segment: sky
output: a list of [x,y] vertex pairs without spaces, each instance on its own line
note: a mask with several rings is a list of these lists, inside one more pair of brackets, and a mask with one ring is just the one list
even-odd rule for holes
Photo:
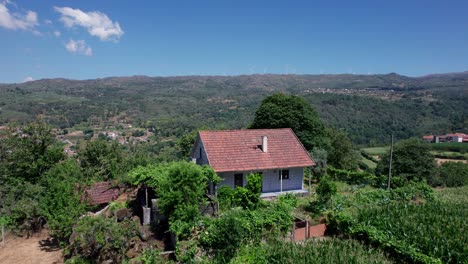
[[0,0],[0,83],[15,83],[46,78],[90,79],[117,76],[145,75],[152,76],[270,74],[383,74],[393,72],[409,76],[420,76],[433,73],[459,72],[468,70],[468,1],[397,0],[339,1],[264,1],[246,0],[134,1]]

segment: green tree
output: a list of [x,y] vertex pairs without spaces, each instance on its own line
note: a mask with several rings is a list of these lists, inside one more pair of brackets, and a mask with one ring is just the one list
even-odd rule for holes
[[251,128],[291,128],[298,137],[307,150],[311,150],[314,148],[319,148],[328,149],[329,143],[325,129],[325,127],[320,118],[317,112],[313,109],[311,105],[302,98],[297,96],[278,93],[267,97],[263,100],[260,106],[256,111],[254,120],[250,127]]
[[57,164],[48,171],[42,179],[41,184],[46,191],[40,200],[41,214],[46,217],[52,235],[56,237],[63,242],[68,240],[68,238],[71,234],[73,225],[77,220],[85,211],[86,205],[81,202],[79,186],[85,180],[81,168],[75,160],[69,160]]
[[328,164],[336,168],[340,169],[355,170],[358,166],[358,156],[351,141],[345,132],[343,131],[332,128],[329,128],[327,131],[331,142],[331,146],[327,156],[327,160]]
[[109,143],[104,140],[95,140],[87,143],[86,146],[78,151],[78,157],[80,161],[80,164],[87,176],[100,180],[108,180],[116,178],[124,173],[126,164],[125,163],[122,147],[115,141]]
[[199,166],[190,162],[181,161],[172,163],[168,167],[165,179],[159,181],[161,185],[159,189],[159,205],[161,210],[169,219],[171,229],[180,237],[186,237],[195,223],[195,221],[201,217],[199,206],[205,204],[207,200],[205,194],[210,181],[216,184],[221,180],[209,166]]
[[324,175],[320,180],[316,191],[320,202],[325,204],[326,203],[331,200],[332,196],[336,194],[337,192],[337,188],[336,184],[332,181],[328,175]]
[[[403,184],[408,181],[422,181],[420,180],[431,178],[435,172],[435,162],[433,157],[430,153],[430,149],[428,145],[424,143],[418,138],[413,138],[405,140],[401,140],[394,145],[392,168],[392,185],[396,185],[396,187]],[[388,175],[389,169],[390,152],[386,153],[378,164],[376,170],[376,175]]]
[[441,181],[445,186],[450,187],[456,187],[463,186],[468,184],[468,165],[460,162],[446,162],[439,167],[439,176]]
[[178,139],[177,143],[177,147],[180,152],[183,159],[187,159],[191,153],[191,151],[195,143],[195,142],[197,135],[197,131],[195,130],[185,135],[184,135]]
[[38,120],[23,127],[18,127],[14,126],[9,128],[6,136],[0,143],[2,152],[0,162],[0,173],[3,174],[3,181],[7,178],[21,179],[36,184],[43,174],[56,163],[65,158],[62,146],[55,140],[55,136],[50,127],[43,120]]

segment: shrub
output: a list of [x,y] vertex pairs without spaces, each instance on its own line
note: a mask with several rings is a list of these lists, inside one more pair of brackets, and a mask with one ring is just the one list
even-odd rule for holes
[[457,162],[446,162],[439,167],[439,176],[442,183],[443,184],[448,187],[458,187],[463,186],[468,184],[468,164]]
[[316,190],[320,201],[325,202],[329,201],[332,196],[336,194],[337,190],[336,184],[332,181],[328,175],[325,175],[320,181],[318,186]]
[[202,248],[218,262],[226,263],[233,257],[242,245],[253,244],[257,244],[264,239],[275,237],[284,236],[290,229],[293,222],[293,218],[290,213],[292,209],[293,199],[287,198],[283,198],[282,200],[270,203],[264,207],[253,210],[243,210],[239,208],[235,208],[228,211],[223,214],[217,219],[205,219],[205,229],[200,231],[200,244]]
[[247,177],[247,183],[245,187],[240,187],[238,186],[234,189],[229,188],[231,187],[225,186],[221,187],[218,191],[218,198],[221,210],[226,210],[235,206],[239,206],[245,209],[256,209],[261,202],[260,195],[261,195],[262,177],[258,174],[248,174]]
[[132,238],[138,235],[138,231],[137,224],[129,220],[125,220],[121,222],[117,222],[113,219],[100,217],[83,217],[78,222],[70,239],[70,244],[67,249],[69,252],[69,257],[80,257],[90,261],[102,262],[107,260],[111,260],[115,263],[121,263],[125,258],[125,254],[129,248],[130,243]]
[[50,170],[45,175],[41,182],[46,191],[40,200],[41,212],[46,218],[52,235],[62,241],[67,240],[71,234],[73,225],[81,214],[85,213],[86,205],[80,201],[79,191],[77,188],[77,184],[83,179],[83,175],[76,161],[72,160],[69,160],[65,162],[57,164]]
[[334,180],[342,181],[347,183],[350,184],[357,184],[376,185],[378,181],[376,176],[370,173],[366,172],[361,172],[346,170],[337,169],[332,167],[328,167],[327,172],[330,177]]

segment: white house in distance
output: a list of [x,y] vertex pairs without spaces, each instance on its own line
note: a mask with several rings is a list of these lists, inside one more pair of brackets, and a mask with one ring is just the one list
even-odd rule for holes
[[241,187],[246,184],[246,176],[251,173],[258,173],[262,175],[262,197],[275,196],[283,192],[306,193],[303,187],[304,168],[316,165],[302,144],[290,128],[280,129],[258,129],[236,130],[199,131],[191,156],[192,160],[200,165],[208,164],[223,179],[219,186]]

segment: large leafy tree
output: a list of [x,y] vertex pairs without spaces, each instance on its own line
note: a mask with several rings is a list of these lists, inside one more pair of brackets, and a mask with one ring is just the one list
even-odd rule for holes
[[64,159],[63,147],[57,142],[51,128],[46,123],[41,120],[22,126],[10,126],[5,137],[0,139],[0,215],[10,219],[10,223],[15,229],[26,230],[34,230],[40,228],[43,223],[43,219],[40,214],[39,199],[45,190],[39,183],[43,178],[46,172],[55,164]]
[[282,93],[278,93],[267,97],[263,100],[260,106],[256,111],[254,120],[250,127],[251,128],[291,128],[301,141],[307,150],[311,150],[314,148],[328,149],[329,142],[325,128],[317,112],[313,109],[311,105],[302,98],[294,95],[287,95]]
[[207,201],[205,195],[209,182],[219,183],[220,179],[209,166],[202,167],[190,162],[182,162],[171,163],[168,167],[166,177],[161,183],[159,197],[159,205],[162,211],[169,219],[172,230],[179,236],[183,237],[188,234],[194,223],[201,215],[198,207]]
[[116,178],[124,173],[125,167],[126,166],[122,148],[116,141],[110,143],[101,139],[88,142],[85,147],[80,149],[78,153],[78,157],[81,165],[84,170],[86,175],[97,180],[108,180]]
[[71,235],[73,225],[79,217],[84,213],[86,206],[81,200],[79,186],[85,180],[81,169],[76,160],[71,159],[57,164],[48,171],[41,180],[41,184],[46,191],[40,200],[41,214],[45,216],[52,234],[63,242]]
[[[397,142],[394,146],[392,165],[392,174],[396,178],[391,182],[395,185],[403,184],[406,181],[419,181],[431,178],[436,171],[435,161],[433,157],[430,153],[430,149],[428,145],[416,138],[409,139]],[[389,171],[390,153],[389,152],[383,156],[376,169],[376,173],[379,175],[388,175]]]
[[6,137],[0,141],[1,156],[0,163],[0,170],[4,180],[8,179],[15,180],[21,179],[34,184],[38,182],[42,175],[56,163],[65,158],[62,146],[55,140],[55,136],[50,126],[40,119],[23,127],[19,127],[13,126],[8,129]]
[[328,152],[327,159],[328,164],[335,167],[335,168],[352,170],[358,168],[358,159],[359,157],[351,141],[345,132],[343,131],[332,128],[327,129],[330,139],[331,143],[331,147]]

